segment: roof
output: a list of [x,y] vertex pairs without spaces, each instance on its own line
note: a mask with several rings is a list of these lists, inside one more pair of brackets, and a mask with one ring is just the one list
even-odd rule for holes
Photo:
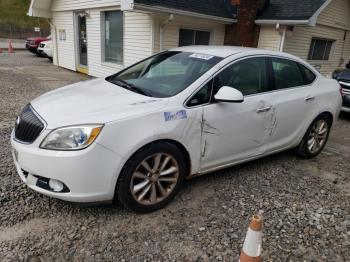
[[298,62],[306,66],[311,69],[314,73],[319,74],[316,69],[315,69],[302,59],[294,55],[288,53],[256,48],[252,48],[233,46],[183,46],[185,47],[180,47],[169,50],[174,51],[187,52],[201,54],[226,58],[230,56],[236,55],[239,57],[249,57],[258,55],[267,56],[274,56],[288,58]]
[[231,1],[225,0],[208,0],[204,1],[194,0],[134,0],[136,6],[140,4],[153,7],[160,7],[179,10],[211,16],[232,19],[236,18],[237,12],[237,8],[232,7],[229,3]]
[[187,46],[170,49],[173,51],[189,52],[194,53],[204,54],[221,57],[226,57],[239,53],[248,51],[259,50],[259,49],[254,48],[250,48],[234,46],[213,46],[215,45],[207,46],[202,46],[199,45],[195,46]]
[[270,2],[264,10],[263,10],[258,17],[257,22],[266,21],[303,21],[311,23],[316,21],[311,21],[316,18],[323,9],[329,4],[330,0],[270,0]]

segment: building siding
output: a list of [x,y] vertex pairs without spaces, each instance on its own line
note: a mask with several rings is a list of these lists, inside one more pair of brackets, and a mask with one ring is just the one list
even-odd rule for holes
[[[291,36],[286,37],[283,51],[297,56],[307,61],[311,43],[313,37],[318,38],[330,39],[335,41],[331,51],[330,57],[328,61],[308,61],[312,65],[316,67],[320,72],[326,76],[330,76],[335,69],[343,67],[350,58],[350,31],[350,1],[346,0],[333,0],[319,16],[316,26],[295,26]],[[272,26],[262,26],[260,34],[258,47],[275,51],[279,49],[279,45],[281,37],[277,30]],[[345,33],[347,30],[347,35],[345,41],[344,40]]]
[[276,26],[262,26],[260,32],[259,40],[258,44],[258,48],[276,51],[278,50],[280,45],[281,37],[278,31],[277,29],[276,31]]
[[54,0],[51,7],[51,11],[60,11],[83,10],[95,8],[99,8],[113,6],[120,6],[120,0],[97,0],[99,1],[93,0]]
[[344,55],[343,63],[342,67],[344,67],[349,61],[350,63],[350,31],[347,32],[346,42],[345,40]]
[[[221,23],[202,19],[180,16],[175,15],[174,20],[164,26],[163,33],[163,50],[174,48],[179,46],[179,30],[182,28],[186,29],[190,29],[210,31],[211,35],[210,44],[213,45],[224,45],[225,29],[225,25]],[[165,15],[154,15],[154,42],[153,49],[155,53],[160,51],[160,24],[169,17]]]
[[[114,73],[155,53],[160,52],[160,24],[168,16],[138,11],[128,11],[124,12],[124,62],[119,64],[109,63],[103,62],[103,43],[102,39],[103,33],[103,25],[101,19],[103,11],[119,10],[119,6],[109,6],[105,8],[96,8],[90,9],[84,8],[89,14],[86,20],[87,26],[88,71],[89,75],[99,77],[103,77]],[[164,50],[178,47],[179,39],[179,28],[186,28],[211,31],[211,44],[219,45],[223,45],[225,33],[225,24],[195,18],[180,16],[175,16],[174,21],[164,27]],[[53,23],[56,27],[56,34],[58,39],[59,30],[62,29],[66,30],[66,41],[61,41],[57,40],[58,48],[58,59],[54,58],[55,64],[75,71],[77,67],[77,60],[75,38],[76,39],[74,21],[75,11],[70,11],[57,11],[53,12]],[[56,4],[57,9],[60,6]]]
[[153,54],[152,50],[153,44],[153,38],[152,34],[153,30],[152,28],[153,24],[153,18],[151,14],[129,11],[131,12],[125,12],[125,20],[124,43],[125,65],[126,66],[130,65],[143,59]]
[[318,19],[318,24],[326,25],[343,29],[350,29],[350,1],[348,0],[332,0],[330,4],[327,7],[320,15]]
[[[124,55],[123,53],[124,60],[122,64],[107,63],[103,62],[102,51],[103,47],[101,27],[101,14],[106,9],[95,9],[90,11],[90,17],[87,21],[88,52],[88,66],[90,75],[98,77],[102,77],[113,74],[125,67],[130,65],[151,55],[152,53],[151,30],[152,20],[151,15],[137,12],[124,12]],[[117,6],[114,10],[118,10]]]
[[[119,10],[118,6],[102,9],[95,9],[89,10],[89,18],[87,18],[87,37],[88,59],[88,71],[91,76],[102,77],[113,74],[127,66],[145,58],[152,54],[152,25],[153,21],[152,15],[139,12],[124,12],[124,60],[122,64],[107,63],[103,62],[102,53],[103,47],[101,27],[101,15],[103,11],[110,10]],[[53,23],[56,27],[56,32],[58,51],[58,59],[54,57],[55,64],[71,70],[76,70],[76,64],[77,56],[75,50],[75,42],[74,11],[65,11],[63,12],[53,12]],[[66,41],[59,41],[58,36],[60,28],[66,30]]]
[[327,61],[308,61],[312,65],[316,67],[322,74],[328,76],[336,69],[342,66],[343,58],[342,60],[344,45],[344,30],[320,25],[315,26],[317,27],[297,27],[294,29],[293,36],[289,38],[287,37],[285,46],[283,51],[290,53],[299,57],[307,61],[311,43],[313,37],[320,38],[330,39],[335,41],[332,48],[329,60]]
[[[73,12],[69,11],[64,12],[54,12],[52,16],[52,23],[55,25],[56,29],[52,28],[52,34],[55,38],[53,39],[54,47],[56,49],[56,42],[59,52],[57,52],[58,56],[56,56],[56,52],[54,52],[54,63],[62,67],[72,70],[76,70],[75,49],[74,35],[73,24]],[[66,41],[59,41],[59,30],[63,29],[66,31]]]

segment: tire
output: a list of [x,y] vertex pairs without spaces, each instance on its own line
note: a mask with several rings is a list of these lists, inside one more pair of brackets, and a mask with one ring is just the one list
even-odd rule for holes
[[[299,145],[294,150],[295,154],[300,157],[306,159],[310,159],[315,157],[321,153],[327,142],[332,124],[332,118],[326,114],[321,114],[313,121],[307,131]],[[317,128],[321,128],[320,124],[326,125],[326,130],[323,134],[323,129],[318,131],[322,133],[318,134],[316,139],[315,135]],[[314,143],[312,143],[312,139],[314,139]],[[311,143],[308,145],[309,140]],[[320,142],[322,138],[322,143]]]
[[186,166],[186,161],[181,151],[173,144],[166,142],[156,142],[139,150],[128,160],[121,172],[116,187],[115,199],[117,198],[122,205],[131,210],[140,213],[146,213],[155,211],[165,206],[176,196],[183,184],[187,173]]

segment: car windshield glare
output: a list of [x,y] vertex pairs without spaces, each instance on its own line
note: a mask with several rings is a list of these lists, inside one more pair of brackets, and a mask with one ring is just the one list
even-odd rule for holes
[[[153,56],[122,71],[112,76],[106,78],[106,80],[115,84],[119,85],[120,81],[126,82],[129,86],[128,90],[135,91],[131,88],[135,86],[135,90],[154,97],[170,97],[176,95],[185,89],[215,65],[220,62],[223,58],[205,54],[187,52],[171,51],[167,51]],[[125,85],[121,87],[126,87]]]

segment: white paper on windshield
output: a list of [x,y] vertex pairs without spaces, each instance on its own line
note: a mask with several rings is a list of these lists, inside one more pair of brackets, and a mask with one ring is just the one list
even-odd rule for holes
[[209,60],[215,56],[204,54],[193,53],[193,54],[188,57],[193,58],[195,58],[205,60]]

